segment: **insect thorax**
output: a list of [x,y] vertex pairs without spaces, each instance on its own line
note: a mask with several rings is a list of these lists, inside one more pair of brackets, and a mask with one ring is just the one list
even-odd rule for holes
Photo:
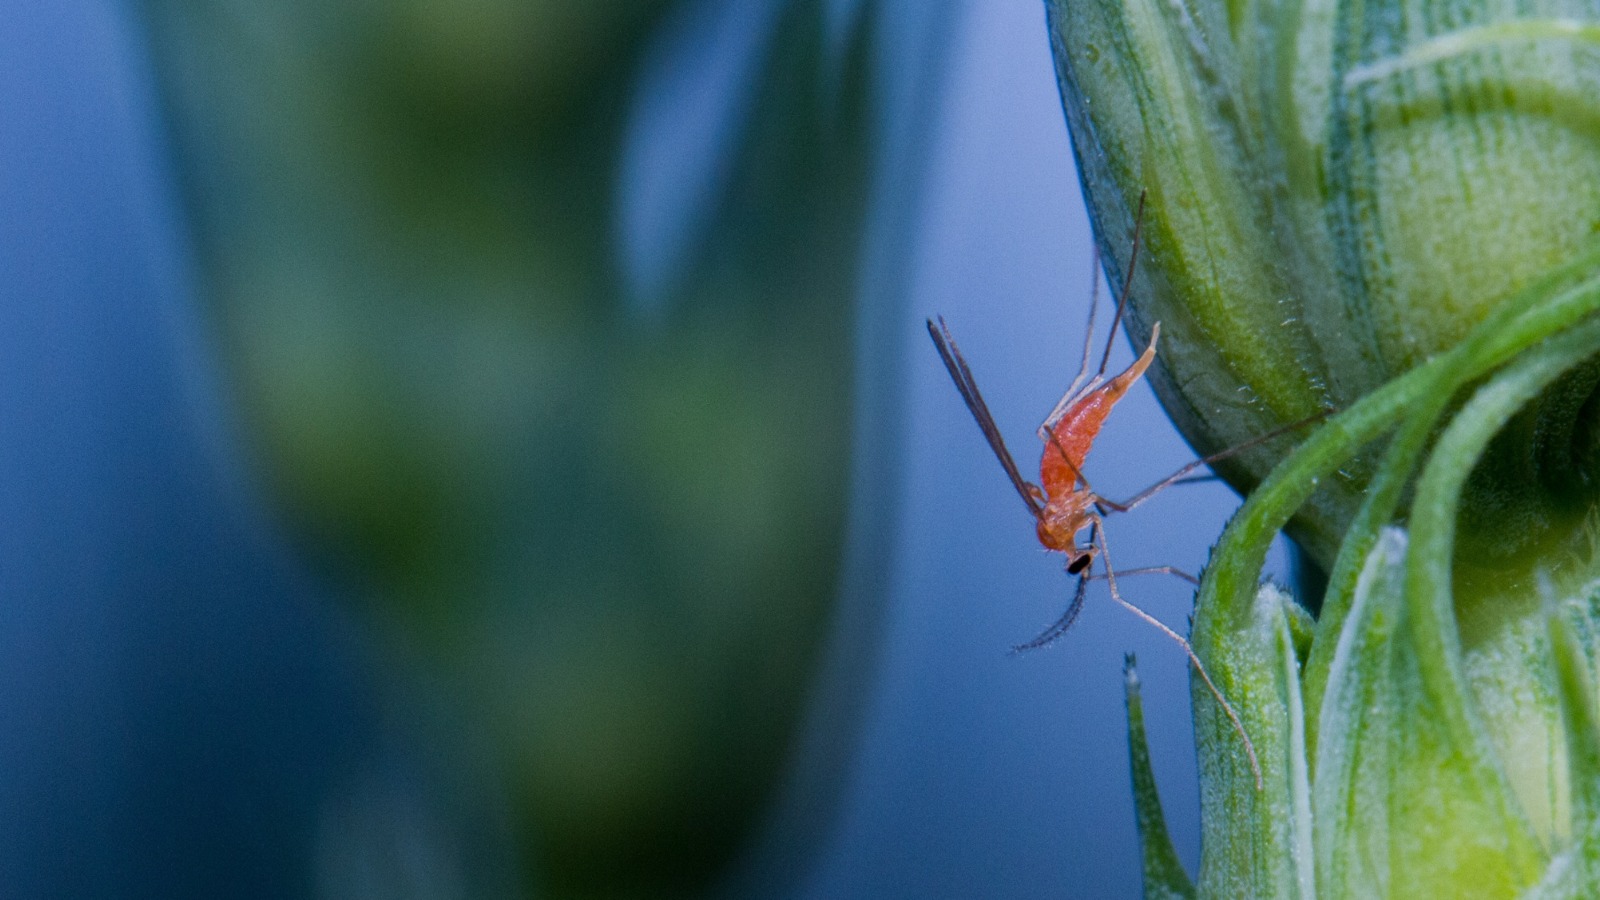
[[1078,533],[1091,524],[1090,508],[1094,500],[1093,495],[1086,491],[1080,491],[1053,498],[1040,512],[1037,521],[1037,534],[1040,542],[1046,549],[1067,553],[1075,558],[1080,552],[1077,537]]

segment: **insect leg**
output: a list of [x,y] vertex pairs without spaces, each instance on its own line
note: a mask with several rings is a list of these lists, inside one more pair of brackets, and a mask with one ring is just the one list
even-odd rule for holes
[[1213,476],[1192,476],[1196,470],[1254,448],[1285,434],[1295,431],[1327,417],[1330,413],[1326,411],[1273,430],[1227,449],[1189,463],[1127,500],[1120,502],[1112,501],[1103,497],[1097,497],[1097,503],[1115,512],[1125,512],[1141,504],[1168,487],[1181,483],[1202,480]]
[[[1197,586],[1201,583],[1198,578],[1178,568],[1171,566],[1161,566],[1141,567],[1116,571],[1115,577],[1122,577],[1142,575],[1159,574],[1171,575]],[[1106,574],[1089,575],[1090,580],[1109,580]]]
[[1080,367],[1069,387],[1038,429],[1039,438],[1046,439],[1054,425],[1078,398],[1088,376],[1091,363],[1097,312],[1099,304],[1101,272],[1101,257],[1098,245],[1094,244],[1092,255],[1091,276],[1091,296],[1080,361]]
[[1133,276],[1140,248],[1146,196],[1142,191],[1136,216],[1128,268],[1118,295],[1114,316],[1102,354],[1101,362],[1094,376],[1085,381],[1091,355],[1096,307],[1098,303],[1099,265],[1101,260],[1097,244],[1095,252],[1095,271],[1092,277],[1094,288],[1091,298],[1091,306],[1080,369],[1068,390],[1057,403],[1038,430],[1041,439],[1046,438],[1060,418],[1079,400],[1102,383],[1109,364],[1109,355],[1114,344],[1117,329],[1124,316],[1131,291]]
[[1103,353],[1101,362],[1096,378],[1103,376],[1106,370],[1117,329],[1123,317],[1131,291],[1135,267],[1141,244],[1142,230],[1146,200],[1146,191],[1141,191],[1135,219],[1129,262],[1124,278],[1111,327]]
[[1112,568],[1107,549],[1103,526],[1096,515],[1096,527],[1091,534],[1091,539],[1097,543],[1112,598],[1120,605],[1159,630],[1181,647],[1241,738],[1259,791],[1263,785],[1262,774],[1255,749],[1237,713],[1213,681],[1188,641],[1158,619],[1122,597],[1116,585],[1116,574]]

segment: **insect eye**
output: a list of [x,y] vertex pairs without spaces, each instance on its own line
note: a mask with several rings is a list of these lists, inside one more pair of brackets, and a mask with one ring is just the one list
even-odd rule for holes
[[1070,561],[1066,569],[1067,574],[1076,575],[1082,573],[1090,564],[1093,557],[1089,554],[1085,553],[1077,556]]

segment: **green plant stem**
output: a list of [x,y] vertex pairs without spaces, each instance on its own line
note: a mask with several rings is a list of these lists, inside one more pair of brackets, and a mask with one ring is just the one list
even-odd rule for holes
[[[1228,825],[1208,831],[1200,891],[1223,895],[1240,889],[1289,896],[1305,894],[1307,881],[1296,860],[1310,857],[1310,826],[1299,813],[1310,793],[1307,756],[1311,737],[1298,729],[1315,720],[1326,672],[1303,684],[1294,650],[1278,634],[1284,623],[1283,610],[1256,587],[1270,541],[1319,485],[1402,419],[1419,413],[1422,421],[1406,426],[1380,473],[1382,494],[1359,516],[1357,540],[1369,544],[1378,524],[1391,516],[1417,455],[1455,395],[1468,384],[1600,311],[1600,242],[1578,259],[1510,299],[1456,348],[1385,384],[1324,424],[1269,475],[1234,516],[1214,551],[1197,602],[1192,641],[1213,679],[1245,715],[1245,728],[1258,753],[1267,784],[1265,793],[1244,788],[1255,783],[1236,736],[1212,700],[1195,693],[1196,733],[1207,791],[1203,798],[1205,820]],[[1333,645],[1348,608],[1348,601],[1335,592],[1312,645]],[[1345,578],[1349,563],[1336,574]]]
[[1360,572],[1381,528],[1394,520],[1405,490],[1438,424],[1459,388],[1481,370],[1481,358],[1495,350],[1502,328],[1537,304],[1537,298],[1575,286],[1574,279],[1592,273],[1600,263],[1600,247],[1594,248],[1529,287],[1514,300],[1504,305],[1451,353],[1434,361],[1415,393],[1404,421],[1388,447],[1383,461],[1371,480],[1363,504],[1349,526],[1329,577],[1318,618],[1317,632],[1305,677],[1309,722],[1308,742],[1314,755],[1321,702],[1337,640],[1352,601]]

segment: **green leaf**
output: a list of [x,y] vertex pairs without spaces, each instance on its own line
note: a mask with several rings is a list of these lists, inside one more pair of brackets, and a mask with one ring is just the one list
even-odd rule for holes
[[1386,895],[1390,874],[1388,804],[1389,791],[1395,786],[1390,774],[1389,747],[1382,737],[1390,732],[1401,711],[1395,707],[1398,675],[1393,644],[1403,616],[1401,578],[1405,541],[1403,531],[1383,531],[1367,557],[1328,675],[1327,691],[1322,703],[1320,729],[1330,736],[1317,747],[1313,812],[1318,825],[1315,844],[1319,889],[1324,897]]
[[[1194,688],[1205,828],[1200,883],[1202,897],[1312,897],[1299,873],[1312,869],[1311,814],[1296,811],[1309,790],[1294,767],[1307,750],[1299,684],[1293,677],[1290,629],[1273,646],[1273,588],[1255,588],[1269,541],[1318,484],[1403,417],[1412,422],[1391,447],[1386,499],[1371,503],[1365,532],[1353,534],[1343,552],[1368,562],[1345,589],[1336,574],[1313,648],[1306,684],[1319,710],[1317,829],[1316,859],[1325,865],[1319,884],[1328,896],[1457,896],[1464,892],[1511,897],[1540,880],[1548,855],[1528,824],[1470,695],[1454,631],[1440,631],[1452,594],[1448,554],[1462,480],[1507,413],[1600,346],[1600,285],[1593,252],[1514,298],[1454,350],[1385,385],[1320,427],[1272,473],[1235,516],[1213,554],[1199,597],[1194,628],[1194,647],[1215,681],[1239,712],[1266,774],[1264,792],[1253,791],[1240,742],[1197,679]],[[1519,355],[1523,356],[1470,402],[1438,445],[1413,511],[1426,507],[1399,572],[1393,571],[1405,542],[1379,530],[1393,513],[1441,412],[1456,393]],[[1355,675],[1335,658],[1363,659]]]
[[1262,774],[1262,788],[1258,789],[1238,731],[1200,679],[1191,680],[1202,785],[1202,821],[1228,825],[1206,828],[1200,879],[1202,897],[1314,898],[1311,849],[1311,807],[1299,665],[1292,624],[1294,600],[1282,590],[1270,584],[1259,587],[1248,627],[1232,634],[1229,642],[1207,654],[1206,666],[1221,692],[1234,704],[1258,758]]
[[1128,655],[1124,669],[1131,767],[1137,823],[1142,852],[1144,897],[1148,900],[1195,897],[1195,888],[1179,859],[1168,832],[1150,759],[1145,729],[1139,681],[1134,656]]
[[1471,746],[1460,743],[1421,676],[1408,619],[1405,586],[1406,535],[1398,529],[1386,529],[1369,555],[1332,665],[1323,711],[1314,796],[1318,882],[1322,899],[1464,895],[1514,897],[1542,871],[1544,859],[1504,780],[1492,767],[1487,777]]
[[[1564,719],[1574,835],[1573,844],[1551,864],[1546,880],[1527,896],[1542,900],[1560,898],[1582,898],[1600,895],[1600,723],[1596,716],[1596,696],[1588,658],[1567,610],[1550,609],[1547,621],[1561,709]],[[1593,618],[1584,617],[1592,633]]]

